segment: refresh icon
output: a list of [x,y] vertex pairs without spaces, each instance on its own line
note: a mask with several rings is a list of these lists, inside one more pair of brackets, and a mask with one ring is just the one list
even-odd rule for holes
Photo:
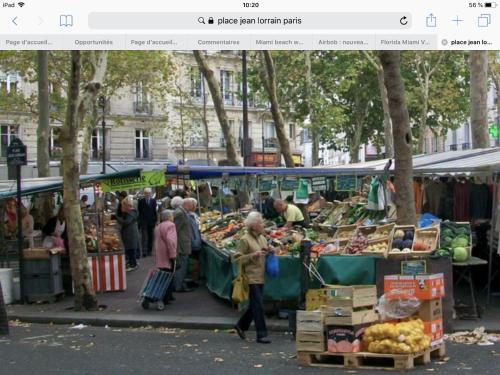
[[404,16],[402,17],[401,17],[399,21],[401,25],[406,26],[408,23],[408,17]]

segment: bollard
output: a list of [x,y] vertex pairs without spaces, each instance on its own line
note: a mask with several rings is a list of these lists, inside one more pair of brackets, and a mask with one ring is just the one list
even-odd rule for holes
[[7,316],[7,314],[4,302],[2,288],[1,281],[0,283],[0,335],[8,335],[9,333],[9,324]]

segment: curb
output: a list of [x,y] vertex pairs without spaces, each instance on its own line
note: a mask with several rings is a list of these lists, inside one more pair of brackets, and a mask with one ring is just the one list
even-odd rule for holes
[[[195,317],[167,316],[157,317],[134,315],[101,314],[101,315],[91,313],[83,314],[64,314],[40,315],[21,313],[9,314],[9,320],[17,320],[27,323],[50,324],[66,325],[73,324],[82,324],[99,327],[136,328],[151,326],[155,328],[163,327],[185,329],[212,330],[217,329],[224,330],[234,328],[236,321],[233,319],[214,317]],[[268,330],[274,332],[284,332],[289,331],[288,326],[288,321],[278,322],[272,321],[268,323]]]

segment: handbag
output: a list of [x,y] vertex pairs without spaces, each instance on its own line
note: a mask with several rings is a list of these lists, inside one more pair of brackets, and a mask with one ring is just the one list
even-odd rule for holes
[[278,276],[279,274],[279,264],[278,257],[273,253],[268,253],[266,257],[266,263],[265,267],[266,273],[269,277],[274,278]]
[[248,278],[246,274],[243,269],[241,261],[239,263],[239,269],[238,274],[232,283],[232,300],[236,303],[241,304],[249,299],[249,287]]

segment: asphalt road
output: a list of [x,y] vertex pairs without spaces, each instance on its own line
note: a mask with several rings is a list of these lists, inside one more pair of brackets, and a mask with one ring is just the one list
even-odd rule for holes
[[[251,333],[248,341],[242,341],[235,334],[222,331],[190,331],[174,329],[114,329],[87,327],[80,330],[66,326],[19,324],[13,324],[10,336],[0,336],[0,374],[66,374],[180,374],[184,375],[197,374],[239,375],[250,374],[304,374],[355,373],[359,374],[394,373],[385,371],[360,371],[337,369],[324,369],[299,367],[295,357],[294,344],[290,335],[280,334],[272,334],[273,343],[269,345],[256,344]],[[448,349],[449,360],[414,369],[410,374],[453,374],[497,374],[500,363],[500,345],[484,347],[449,344]]]

